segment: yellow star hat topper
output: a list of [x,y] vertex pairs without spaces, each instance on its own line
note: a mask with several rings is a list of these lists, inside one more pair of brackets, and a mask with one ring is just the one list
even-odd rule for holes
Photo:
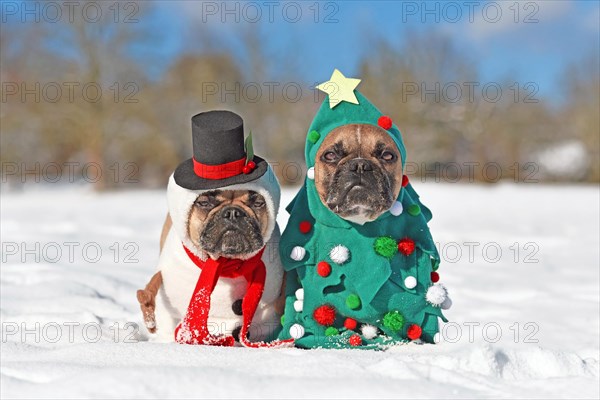
[[358,79],[345,77],[338,69],[335,69],[329,81],[324,82],[315,87],[328,94],[330,108],[332,109],[343,101],[349,102],[355,104],[359,103],[354,93],[354,90],[362,80]]

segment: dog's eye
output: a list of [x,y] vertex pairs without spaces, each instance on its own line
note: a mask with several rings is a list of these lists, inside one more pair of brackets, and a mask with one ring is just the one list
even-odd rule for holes
[[333,161],[337,160],[337,155],[335,152],[329,151],[325,153],[324,152],[323,158],[327,161]]
[[395,160],[396,156],[395,154],[389,151],[385,151],[381,154],[380,158],[385,161],[391,161]]
[[262,200],[257,200],[253,203],[252,207],[257,208],[261,208],[265,206],[265,202]]
[[211,203],[209,201],[205,200],[199,200],[194,203],[199,207],[203,208],[207,208],[211,207]]

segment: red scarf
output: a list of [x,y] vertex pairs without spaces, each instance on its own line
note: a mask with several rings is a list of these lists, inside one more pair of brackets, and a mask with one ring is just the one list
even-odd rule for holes
[[175,340],[180,343],[187,344],[197,344],[227,346],[233,346],[235,341],[233,336],[220,335],[216,336],[209,333],[207,324],[210,307],[210,297],[220,277],[232,278],[244,276],[248,284],[245,296],[242,301],[242,308],[243,322],[239,336],[239,341],[243,346],[255,348],[264,347],[288,347],[293,343],[293,339],[281,341],[277,340],[269,343],[261,342],[249,342],[248,337],[248,331],[263,293],[266,274],[265,265],[261,258],[264,251],[264,247],[255,255],[247,260],[231,259],[220,257],[216,260],[209,258],[204,262],[184,246],[187,255],[201,270],[200,275],[190,301],[185,317],[175,330]]

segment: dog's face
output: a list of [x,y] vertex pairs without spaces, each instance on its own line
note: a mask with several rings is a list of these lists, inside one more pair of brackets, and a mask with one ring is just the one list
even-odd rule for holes
[[400,191],[402,179],[402,170],[401,155],[391,136],[380,127],[366,124],[349,124],[334,129],[327,135],[316,154],[315,167],[315,185],[321,200],[329,209],[344,219],[361,224],[375,220],[392,206]]
[[191,240],[196,246],[215,258],[222,256],[230,258],[236,258],[256,252],[264,246],[269,217],[266,203],[264,197],[255,191],[245,190],[215,190],[199,195],[195,201],[188,220],[188,233]]

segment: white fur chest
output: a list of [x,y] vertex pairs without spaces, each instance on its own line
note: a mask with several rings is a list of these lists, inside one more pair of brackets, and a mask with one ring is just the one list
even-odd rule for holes
[[[174,330],[177,325],[185,315],[192,295],[201,272],[200,268],[193,263],[185,252],[182,244],[174,230],[170,230],[166,240],[159,261],[159,268],[164,282],[157,298],[156,314],[157,324],[157,334],[161,340],[173,340]],[[236,278],[219,278],[211,297],[211,306],[209,311],[208,328],[212,334],[229,334],[242,324],[242,317],[234,312],[234,303],[242,299],[246,291],[247,282],[244,277]],[[279,297],[283,272],[278,258],[273,261],[272,252],[266,249],[263,258],[267,272],[264,292],[252,323],[250,331],[250,339],[255,340],[265,339],[268,335],[278,324],[278,317],[274,312],[273,302]],[[277,229],[269,242],[278,243],[279,233]]]

